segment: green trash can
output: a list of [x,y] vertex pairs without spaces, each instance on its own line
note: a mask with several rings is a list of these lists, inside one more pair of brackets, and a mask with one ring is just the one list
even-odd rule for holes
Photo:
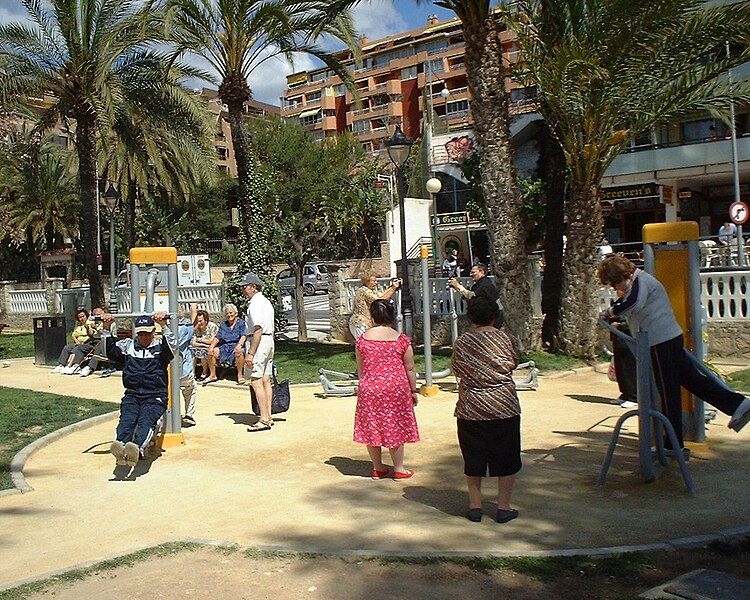
[[58,364],[58,358],[63,347],[67,343],[66,332],[66,318],[59,316],[45,316],[33,318],[35,358],[35,365],[40,366],[44,365],[55,366]]

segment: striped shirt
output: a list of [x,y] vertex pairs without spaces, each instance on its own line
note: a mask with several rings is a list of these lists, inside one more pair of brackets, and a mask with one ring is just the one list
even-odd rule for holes
[[454,348],[452,364],[453,371],[460,380],[458,389],[459,397],[454,414],[457,418],[469,420],[491,420],[508,418],[521,414],[520,406],[512,376],[513,370],[518,363],[517,354],[511,340],[507,334],[497,329],[483,331],[470,330],[459,337]]

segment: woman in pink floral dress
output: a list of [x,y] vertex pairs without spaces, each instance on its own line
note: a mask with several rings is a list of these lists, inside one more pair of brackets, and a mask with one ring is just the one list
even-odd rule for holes
[[[376,300],[371,304],[370,313],[375,326],[365,331],[357,341],[356,350],[359,378],[358,396],[354,427],[354,441],[367,445],[369,455],[372,462],[372,479],[380,479],[391,476],[395,479],[406,479],[413,476],[414,471],[404,467],[404,444],[420,441],[414,410],[417,403],[416,373],[410,339],[392,328],[394,317],[393,307],[386,300]],[[382,463],[382,447],[388,448],[393,462],[393,471]]]

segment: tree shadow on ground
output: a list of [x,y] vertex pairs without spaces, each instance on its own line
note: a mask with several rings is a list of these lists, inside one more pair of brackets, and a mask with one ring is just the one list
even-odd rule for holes
[[259,421],[259,417],[251,413],[236,413],[233,412],[229,413],[216,413],[215,416],[226,417],[232,419],[234,425],[249,426],[253,425]]

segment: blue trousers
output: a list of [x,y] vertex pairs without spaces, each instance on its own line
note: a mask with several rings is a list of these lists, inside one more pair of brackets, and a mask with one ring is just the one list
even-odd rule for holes
[[[651,347],[652,366],[659,394],[663,404],[665,414],[671,423],[681,447],[683,442],[681,395],[680,388],[683,387],[696,396],[726,414],[731,416],[744,399],[744,395],[726,389],[699,371],[689,358],[683,344],[683,335]],[[666,437],[665,446],[670,449],[671,444]]]
[[120,417],[116,432],[116,439],[122,443],[133,442],[143,450],[154,436],[158,420],[164,413],[166,409],[166,397],[140,397],[127,394],[122,397],[120,412]]

